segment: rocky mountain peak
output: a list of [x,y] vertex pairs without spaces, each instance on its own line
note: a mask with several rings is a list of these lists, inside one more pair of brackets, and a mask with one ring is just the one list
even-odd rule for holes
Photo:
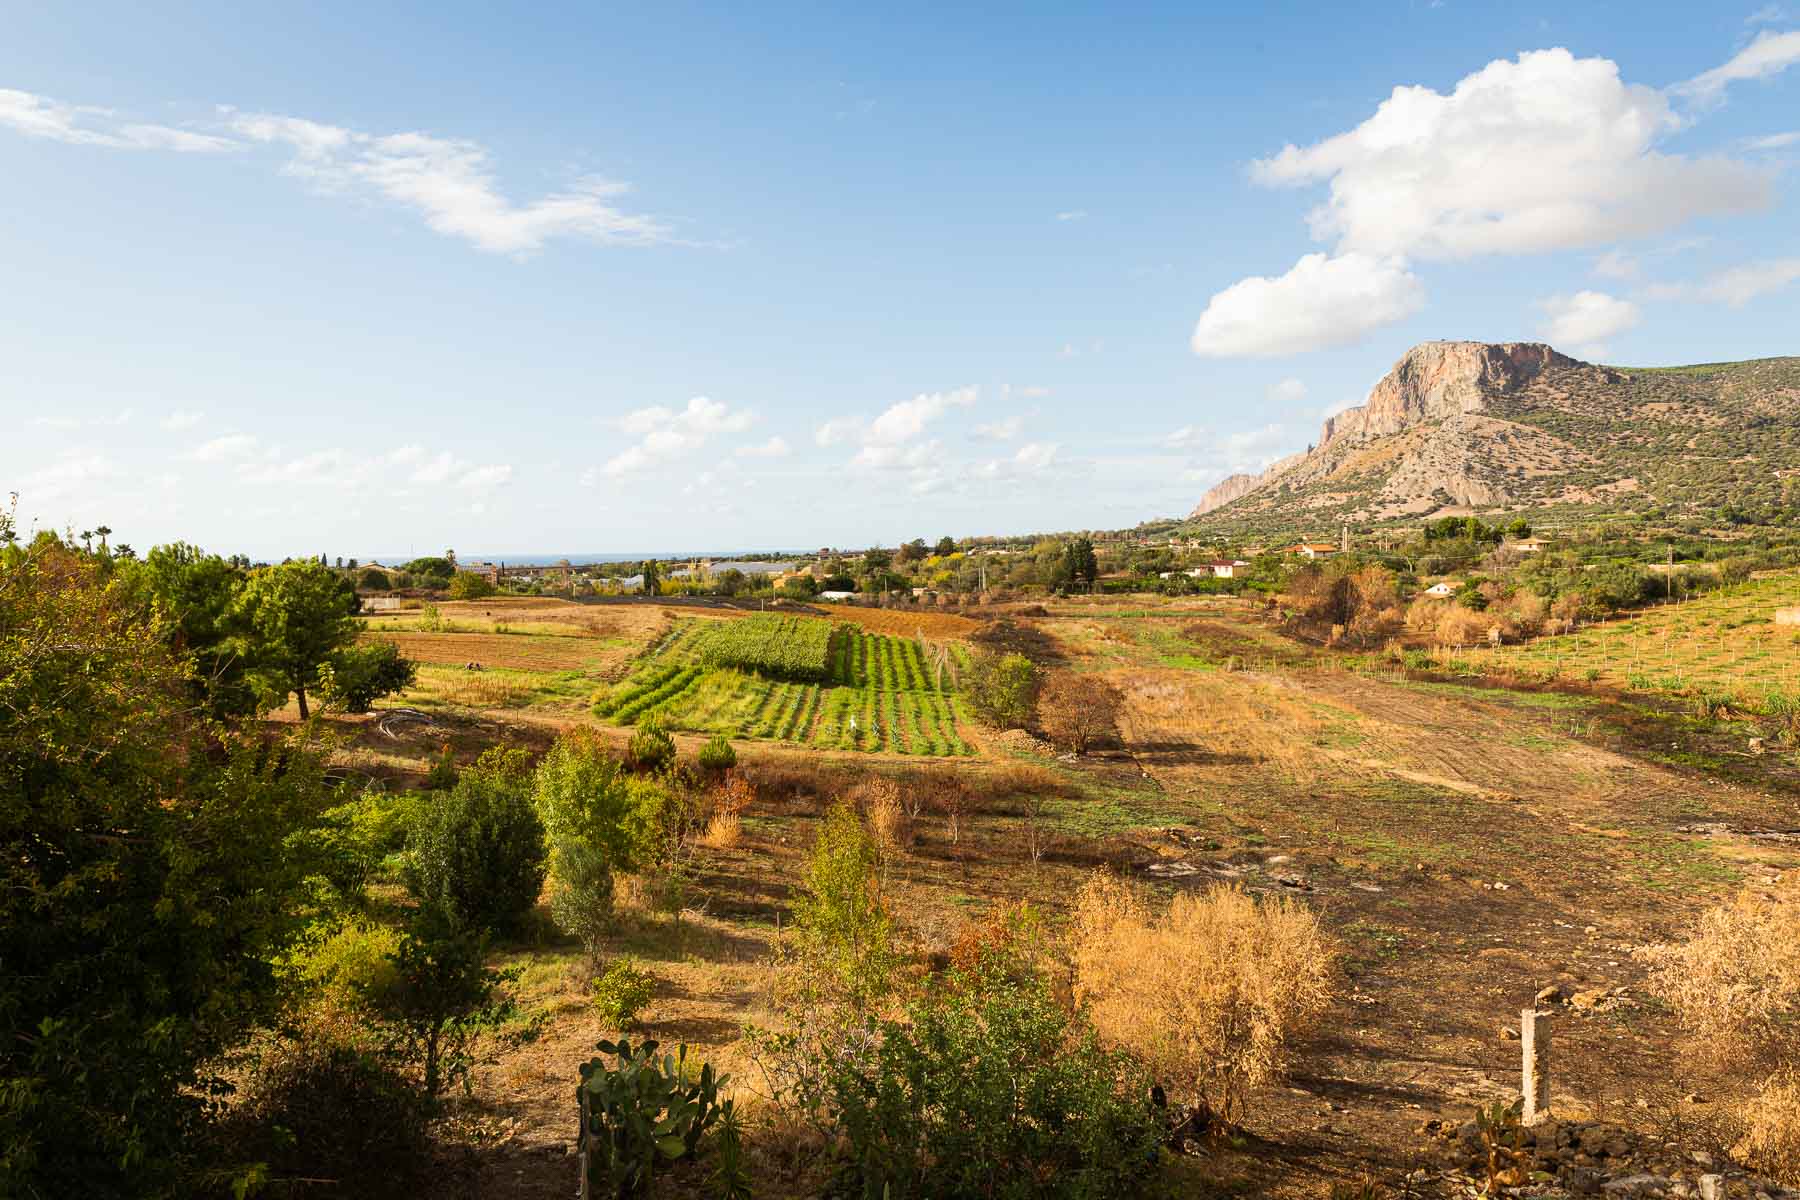
[[1320,448],[1340,438],[1357,440],[1394,434],[1418,423],[1484,411],[1486,397],[1516,391],[1548,367],[1574,367],[1584,365],[1542,343],[1487,343],[1467,341],[1431,341],[1410,348],[1371,392],[1364,404],[1326,419],[1318,444]]

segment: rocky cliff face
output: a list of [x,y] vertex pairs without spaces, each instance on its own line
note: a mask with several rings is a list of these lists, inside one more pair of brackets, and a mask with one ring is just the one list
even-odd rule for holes
[[[1494,344],[1465,341],[1425,342],[1409,350],[1371,391],[1364,404],[1327,418],[1313,449],[1278,461],[1259,475],[1233,474],[1205,493],[1189,518],[1203,516],[1280,480],[1295,484],[1320,482],[1339,472],[1352,448],[1426,425],[1488,413],[1492,401],[1527,388],[1547,370],[1582,367],[1586,365],[1538,342]],[[1403,499],[1390,487],[1391,499],[1402,499],[1416,507],[1422,498],[1439,494],[1459,504],[1499,504],[1507,499],[1500,489],[1469,477],[1438,448],[1417,447],[1411,460],[1400,462],[1395,485],[1409,494]],[[1472,433],[1481,422],[1453,421],[1458,433]],[[1434,453],[1416,454],[1419,449],[1435,449]]]
[[1493,343],[1437,341],[1424,343],[1409,350],[1371,392],[1364,404],[1325,420],[1318,446],[1320,450],[1338,438],[1356,440],[1395,434],[1417,424],[1485,410],[1488,397],[1516,392],[1549,367],[1575,367],[1583,364],[1541,343]]
[[1261,483],[1263,475],[1239,473],[1227,477],[1206,491],[1190,516],[1198,517],[1231,502],[1253,490]]

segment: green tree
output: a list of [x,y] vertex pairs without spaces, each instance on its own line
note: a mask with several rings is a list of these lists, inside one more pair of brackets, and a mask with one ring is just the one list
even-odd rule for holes
[[445,586],[456,572],[455,564],[451,559],[443,557],[425,557],[413,560],[406,564],[403,570],[416,577],[422,577],[426,586]]
[[289,693],[296,694],[302,720],[309,716],[307,689],[317,685],[320,669],[334,654],[354,644],[358,629],[354,616],[358,606],[354,588],[348,581],[312,561],[306,560],[253,570],[245,584],[233,612],[243,622],[251,663],[267,691],[283,703]]
[[473,600],[486,598],[494,594],[494,586],[485,576],[471,572],[459,571],[449,580],[448,591],[449,597],[454,600]]
[[660,593],[661,571],[660,564],[654,560],[646,560],[641,565],[641,573],[643,577],[642,591],[644,595],[653,596]]
[[796,933],[804,959],[823,972],[843,1000],[859,1013],[868,1011],[891,990],[893,974],[901,959],[894,943],[894,924],[878,885],[876,848],[853,806],[841,800],[826,813],[801,880],[801,893],[795,903]]
[[1084,536],[1072,540],[1064,547],[1069,579],[1091,589],[1098,579],[1099,571],[1095,550],[1091,539]]
[[360,589],[374,591],[383,591],[390,590],[393,585],[391,578],[386,572],[374,567],[362,568],[357,581]]
[[986,724],[999,729],[1021,728],[1030,722],[1037,689],[1037,673],[1032,663],[1021,654],[979,650],[973,656],[961,682],[967,702],[976,716]]
[[215,718],[240,717],[255,712],[260,701],[250,673],[251,662],[243,636],[245,629],[237,601],[246,579],[243,572],[224,559],[182,542],[154,547],[136,568],[124,571],[125,587],[143,590],[167,620],[167,638],[176,653],[191,656],[194,668],[190,689]]
[[200,1126],[222,1052],[274,1013],[277,962],[297,932],[294,916],[314,865],[304,833],[328,802],[320,762],[301,747],[224,741],[193,724],[190,675],[167,647],[161,628],[125,590],[104,584],[98,565],[52,546],[0,563],[0,987],[0,1196],[157,1196],[194,1194]]
[[422,909],[392,957],[396,979],[379,996],[379,1010],[388,1027],[390,1046],[418,1065],[426,1101],[434,1103],[445,1089],[466,1077],[474,1064],[473,1043],[483,1030],[493,1028],[513,1012],[514,1005],[507,985],[517,980],[518,970],[496,971],[484,966],[484,942],[473,932],[446,918],[442,911],[429,907]]
[[495,748],[484,753],[476,764],[462,771],[449,795],[426,810],[411,831],[407,845],[408,861],[404,875],[408,889],[425,905],[438,909],[458,928],[478,933],[515,931],[537,902],[545,876],[545,831],[531,801],[531,776],[526,753]]
[[947,557],[955,553],[957,548],[954,539],[948,536],[944,536],[937,541],[935,548],[935,554],[939,557]]
[[319,671],[319,692],[329,702],[338,704],[351,713],[366,713],[376,699],[403,691],[416,681],[418,664],[402,656],[397,645],[389,640],[360,645],[354,645],[337,652]]

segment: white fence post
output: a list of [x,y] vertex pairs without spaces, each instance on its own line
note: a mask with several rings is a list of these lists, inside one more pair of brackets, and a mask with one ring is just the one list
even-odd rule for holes
[[1538,1125],[1550,1115],[1549,1067],[1550,1051],[1549,1014],[1532,1008],[1521,1011],[1522,1082],[1523,1107],[1521,1121],[1526,1126]]

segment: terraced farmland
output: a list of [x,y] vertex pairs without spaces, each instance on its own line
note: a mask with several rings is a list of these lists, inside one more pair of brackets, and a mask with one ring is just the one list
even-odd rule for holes
[[784,741],[830,749],[935,756],[974,754],[959,732],[953,655],[917,641],[812,618],[759,616],[726,622],[685,620],[645,656],[627,678],[595,699],[595,714],[628,725],[653,714],[674,728]]

